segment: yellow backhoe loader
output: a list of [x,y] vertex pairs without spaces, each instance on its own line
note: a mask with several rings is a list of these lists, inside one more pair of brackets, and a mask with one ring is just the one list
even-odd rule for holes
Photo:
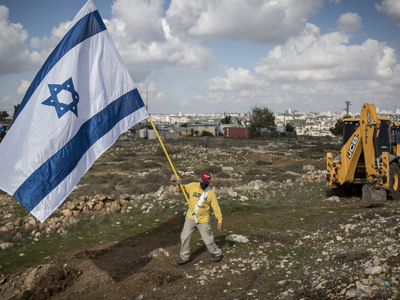
[[394,199],[399,195],[399,162],[397,154],[397,149],[392,142],[392,138],[395,134],[396,128],[393,127],[389,119],[385,117],[378,117],[374,104],[364,104],[361,110],[360,119],[343,119],[343,139],[342,148],[339,156],[333,157],[333,153],[327,153],[327,185],[334,189],[338,189],[350,195],[356,190],[362,190],[362,197],[359,205],[364,207],[383,206],[387,198]]

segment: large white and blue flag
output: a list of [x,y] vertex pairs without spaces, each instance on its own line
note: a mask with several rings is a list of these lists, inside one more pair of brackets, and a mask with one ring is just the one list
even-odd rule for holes
[[0,188],[10,194],[39,220],[43,222],[51,215],[72,191],[86,171],[91,167],[95,160],[111,146],[121,134],[138,122],[148,117],[144,104],[93,2],[89,0],[74,19],[60,42],[48,58],[34,79],[22,101],[9,132],[0,144]]

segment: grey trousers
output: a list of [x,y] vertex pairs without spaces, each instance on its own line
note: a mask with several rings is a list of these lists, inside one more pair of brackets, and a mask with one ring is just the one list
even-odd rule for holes
[[190,219],[191,218],[186,217],[183,229],[181,235],[181,250],[180,255],[182,260],[190,260],[190,241],[193,234],[197,227],[203,240],[208,250],[212,255],[214,257],[220,256],[222,254],[222,250],[218,248],[218,247],[215,243],[213,234],[210,222],[205,223],[201,223],[196,225],[195,221]]

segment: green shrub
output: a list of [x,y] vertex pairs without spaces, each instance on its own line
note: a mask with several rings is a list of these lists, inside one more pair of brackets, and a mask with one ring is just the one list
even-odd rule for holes
[[215,135],[210,132],[205,130],[203,130],[201,134],[202,137],[209,136],[213,136]]
[[267,161],[259,160],[254,163],[257,165],[261,165],[259,166],[264,165],[272,165],[272,163]]
[[134,168],[131,164],[127,163],[124,163],[120,165],[121,169],[121,170],[128,171],[133,171],[134,169]]

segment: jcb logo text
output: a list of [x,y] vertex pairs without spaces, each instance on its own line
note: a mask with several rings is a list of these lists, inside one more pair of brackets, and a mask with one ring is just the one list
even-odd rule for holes
[[348,152],[347,153],[347,157],[350,159],[352,156],[359,139],[357,136],[354,136],[349,148]]

